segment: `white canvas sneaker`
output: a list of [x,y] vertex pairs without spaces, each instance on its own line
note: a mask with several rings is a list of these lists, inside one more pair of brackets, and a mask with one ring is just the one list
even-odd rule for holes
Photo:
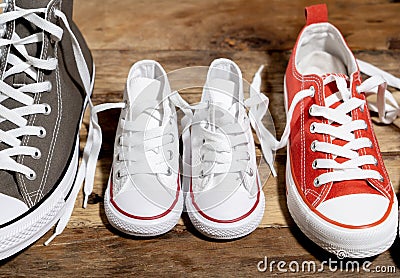
[[[262,68],[257,73],[250,92],[251,97],[244,102],[243,84],[241,71],[235,63],[226,59],[217,59],[211,64],[203,91],[202,102],[208,104],[208,108],[195,111],[193,121],[191,137],[192,159],[192,182],[185,201],[189,216],[193,224],[202,234],[215,239],[231,239],[244,236],[255,230],[261,222],[264,213],[265,199],[257,168],[254,140],[250,126],[254,127],[260,140],[265,157],[274,175],[272,150],[277,142],[270,132],[264,127],[261,121],[267,110],[268,104],[268,98],[260,93],[261,79],[260,75]],[[250,109],[250,118],[247,114],[246,106]]]
[[113,163],[104,200],[105,211],[111,225],[124,233],[136,236],[155,236],[168,232],[176,225],[182,213],[184,200],[181,188],[179,168],[179,139],[175,105],[191,116],[190,106],[175,92],[172,93],[166,73],[159,63],[149,60],[145,60],[136,63],[131,69],[128,78],[123,103],[97,105],[93,110],[88,142],[85,150],[87,167],[85,187],[86,203],[87,197],[92,192],[95,167],[101,143],[101,131],[97,121],[97,113],[112,108],[122,108],[115,139]]

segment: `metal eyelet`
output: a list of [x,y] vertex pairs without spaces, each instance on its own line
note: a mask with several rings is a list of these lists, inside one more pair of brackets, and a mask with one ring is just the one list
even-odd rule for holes
[[126,98],[123,102],[125,106],[124,105],[123,110],[127,110],[128,109],[130,105],[128,100]]
[[37,176],[35,172],[31,172],[31,173],[25,176],[28,180],[33,181],[37,178]]
[[204,162],[205,154],[202,154],[200,158],[200,162]]
[[54,36],[50,36],[50,40],[49,40],[51,45],[55,46],[54,45],[56,44],[56,40],[52,37]]
[[314,186],[316,187],[320,187],[321,186],[320,182],[318,178],[317,177],[314,181]]
[[316,150],[316,143],[319,141],[314,141],[312,142],[310,147],[313,152],[317,151]]
[[121,146],[122,146],[122,136],[119,136],[118,139],[118,145]]
[[47,134],[46,129],[44,127],[40,127],[40,129],[38,137],[41,138],[45,138]]
[[42,114],[46,115],[50,115],[51,111],[51,108],[49,104],[44,104],[45,108],[45,112]]
[[370,144],[369,148],[373,148],[373,143],[370,139],[369,142],[370,140]]
[[204,145],[206,143],[206,139],[204,137],[202,142],[203,142]]
[[314,86],[310,86],[309,90],[313,92],[312,93],[311,97],[314,97],[315,93],[315,87]]
[[248,151],[247,153],[247,161],[250,161],[251,159],[250,153]]
[[117,171],[116,176],[116,180],[120,180],[122,177],[121,172],[119,171]]
[[309,109],[309,115],[311,115],[312,117],[313,105],[311,105]]
[[116,161],[118,162],[122,162],[124,160],[121,159],[121,155],[119,152],[116,157]]
[[314,160],[312,163],[312,168],[316,170],[317,168],[317,160]]
[[51,82],[50,81],[46,82],[48,83],[48,87],[47,92],[51,92],[53,87]]
[[251,178],[254,174],[253,170],[251,167],[250,169],[247,173]]
[[174,143],[175,142],[175,138],[174,134],[170,133],[171,137],[171,142],[169,143]]
[[310,126],[310,131],[311,133],[315,133],[315,125],[313,122]]
[[206,178],[205,177],[204,172],[205,171],[201,170],[199,178],[202,179]]
[[37,160],[41,158],[41,153],[39,149],[37,149],[34,154],[33,156],[32,154],[32,158]]
[[174,157],[174,154],[172,150],[168,150],[169,156],[169,160],[172,161]]
[[166,176],[171,176],[172,175],[172,171],[171,168],[168,168],[168,170]]

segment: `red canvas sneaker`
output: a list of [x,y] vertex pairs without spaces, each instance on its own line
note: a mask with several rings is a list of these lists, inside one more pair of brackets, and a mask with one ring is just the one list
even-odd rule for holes
[[387,121],[384,112],[386,81],[380,77],[374,77],[362,82],[358,64],[340,32],[328,22],[327,9],[326,5],[317,5],[306,8],[307,23],[299,36],[288,65],[285,78],[285,105],[287,112],[288,125],[280,145],[287,143],[287,167],[286,171],[288,208],[295,222],[308,237],[323,248],[332,253],[360,258],[372,256],[383,252],[391,246],[396,236],[398,208],[397,200],[382,159],[369,114],[366,96],[374,93],[378,95],[377,105],[382,121]]

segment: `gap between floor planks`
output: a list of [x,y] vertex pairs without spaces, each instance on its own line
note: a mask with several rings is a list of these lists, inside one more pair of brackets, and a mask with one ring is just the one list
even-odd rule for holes
[[[44,248],[42,239],[23,252],[7,260],[0,263],[0,277],[18,276],[39,277],[85,277],[126,276],[130,274],[137,276],[200,277],[264,277],[273,274],[281,274],[276,267],[277,261],[285,261],[287,265],[293,260],[301,265],[305,261],[314,261],[318,267],[325,261],[332,260],[337,262],[337,257],[321,249],[308,239],[296,227],[290,228],[280,228],[259,229],[246,237],[233,241],[215,241],[207,239],[197,233],[190,225],[187,231],[178,228],[160,237],[149,239],[136,239],[117,232],[109,226],[97,228],[84,228],[68,229],[49,246]],[[371,261],[370,270],[377,266],[394,266],[399,273],[400,246],[397,240],[393,247],[388,251],[374,258],[356,260],[360,266],[361,272],[330,272],[326,264],[323,272],[317,275],[328,276],[337,275],[352,277],[362,274],[367,277],[373,277],[374,273],[363,272],[361,267],[365,261]],[[266,256],[269,263],[276,261],[272,272],[258,272],[257,265]],[[316,273],[305,272],[293,274],[299,276],[310,276]],[[348,260],[343,260],[344,271]],[[47,233],[44,238],[49,238],[51,233]]]
[[[282,85],[283,75],[290,52],[273,52],[251,51],[240,52],[200,51],[148,51],[144,52],[128,51],[93,51],[94,56],[97,66],[97,76],[93,99],[94,103],[113,102],[121,101],[128,71],[132,63],[138,60],[153,57],[161,62],[168,72],[187,66],[205,66],[217,57],[227,57],[237,62],[243,71],[245,79],[251,80],[253,74],[261,64],[265,64],[266,68],[263,75],[263,90],[270,99],[270,111],[274,120],[278,137],[282,134],[285,124],[285,115],[283,105],[283,90]],[[94,189],[87,209],[83,210],[81,206],[83,197],[80,195],[75,205],[75,209],[68,227],[99,227],[108,223],[104,214],[102,202],[112,160],[115,132],[120,110],[113,110],[99,115],[101,125],[104,133],[102,150],[98,162]],[[286,159],[284,149],[278,152],[275,166],[279,174],[278,178],[268,177],[269,169],[261,158],[261,153],[257,144],[258,160],[262,162],[260,172],[264,185],[264,190],[266,198],[266,210],[260,227],[269,227],[277,226],[286,227],[294,225],[286,207],[285,186],[284,176]],[[400,131],[399,127],[400,118],[394,124],[388,126],[377,124],[373,124],[382,151],[384,160],[396,192],[399,192],[400,182]],[[367,52],[363,51],[355,53],[357,57],[374,63],[386,70],[395,73],[400,61],[400,52],[392,51]],[[200,100],[201,90],[195,89],[193,90],[186,90],[181,94],[190,104]],[[87,113],[82,127],[81,150],[85,142],[89,120]],[[395,97],[400,101],[400,93],[396,92]],[[199,84],[205,82],[197,79]]]
[[305,25],[304,10],[305,6],[323,2],[327,3],[329,12],[329,21],[338,27],[342,32],[350,47],[355,50],[400,49],[400,41],[398,19],[400,8],[398,1],[382,0],[367,1],[363,0],[328,0],[324,1],[316,0],[307,1],[255,0],[190,0],[175,2],[167,0],[108,0],[106,4],[101,3],[97,0],[74,0],[74,19],[86,37],[92,49],[133,50],[233,50],[237,51],[248,50],[288,50],[292,48],[300,30]]

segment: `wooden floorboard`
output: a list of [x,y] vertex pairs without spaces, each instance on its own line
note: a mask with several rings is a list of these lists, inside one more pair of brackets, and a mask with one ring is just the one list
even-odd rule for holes
[[[372,272],[378,267],[396,267],[395,271],[399,273],[400,253],[400,247],[397,241],[391,250],[375,258],[356,260],[360,267],[360,273],[355,266],[353,273],[350,263],[346,265],[349,260],[344,260],[342,271],[331,272],[328,263],[330,258],[332,268],[340,265],[335,257],[322,250],[312,242],[303,236],[297,228],[277,228],[259,229],[247,237],[233,241],[212,241],[200,236],[190,225],[188,230],[177,227],[172,231],[160,237],[151,239],[136,239],[120,234],[111,228],[103,226],[98,228],[81,228],[71,229],[60,236],[52,245],[44,248],[42,239],[25,251],[0,264],[0,277],[16,276],[23,277],[65,277],[69,276],[92,277],[230,277],[264,277],[273,274],[291,274],[295,276],[311,276],[316,274],[304,264],[304,270],[297,273],[291,273],[290,264],[294,270],[297,262],[300,268],[304,261],[313,261],[316,266],[316,271],[321,268],[322,261],[326,261],[323,271],[317,275],[330,276],[337,274],[342,276],[357,277],[361,274],[371,277],[380,275]],[[258,272],[257,263],[267,257],[268,269],[263,272]],[[281,273],[275,264],[279,261],[287,262],[285,268],[289,273]],[[366,272],[361,268],[364,263],[371,272]],[[391,276],[396,274],[385,273],[382,277]],[[272,260],[276,262],[269,271]],[[372,262],[369,267],[365,261]]]
[[[121,101],[129,69],[134,62],[143,59],[153,59],[162,63],[172,80],[172,87],[180,90],[184,99],[191,103],[200,101],[200,91],[195,88],[186,88],[187,84],[201,86],[205,80],[205,68],[197,68],[202,74],[190,74],[181,68],[190,67],[206,67],[216,58],[223,57],[235,60],[242,70],[244,79],[250,82],[259,65],[264,65],[262,91],[270,98],[270,111],[278,137],[282,134],[286,121],[283,104],[283,77],[292,48],[299,32],[304,24],[304,6],[322,1],[242,0],[190,0],[178,1],[156,0],[111,0],[104,2],[97,0],[75,0],[74,17],[93,52],[97,73],[93,100],[95,104]],[[94,189],[87,210],[82,209],[82,192],[78,197],[72,217],[65,231],[48,248],[42,245],[50,233],[26,250],[7,260],[0,263],[0,277],[83,277],[124,276],[141,277],[145,276],[170,277],[262,277],[282,274],[275,267],[273,272],[268,271],[261,273],[257,271],[257,263],[267,255],[269,261],[301,262],[313,260],[318,264],[333,257],[306,238],[298,229],[291,218],[286,205],[285,186],[285,175],[286,153],[284,149],[277,152],[275,166],[278,172],[278,178],[269,177],[269,169],[261,158],[261,153],[257,144],[257,153],[266,201],[265,214],[259,229],[245,238],[227,242],[211,241],[198,234],[193,228],[185,215],[173,231],[160,237],[144,240],[125,236],[111,228],[104,213],[103,198],[110,167],[116,127],[120,110],[101,113],[100,118],[104,140],[97,167]],[[378,0],[328,0],[330,19],[342,32],[356,56],[396,75],[400,75],[400,33],[398,16],[400,12],[400,1]],[[400,119],[388,126],[377,123],[377,116],[373,114],[374,127],[388,172],[397,194],[400,190]],[[400,245],[398,239],[390,250],[374,258],[369,259],[372,263],[371,270],[377,266],[396,266],[396,272],[400,271]],[[81,150],[86,140],[89,118],[86,113],[81,131]],[[360,273],[331,272],[326,268],[319,275],[330,276],[334,274],[343,276],[358,277]],[[360,271],[370,277],[389,275]],[[307,271],[294,274],[298,276],[316,275]],[[400,92],[392,89],[396,98],[400,103]],[[359,260],[360,265],[367,260]]]
[[[304,6],[322,2],[318,0],[305,1],[257,0],[222,0],[218,1],[210,0],[189,0],[174,2],[163,0],[131,1],[127,0],[109,0],[103,4],[99,4],[98,0],[75,0],[75,18],[81,29],[88,39],[93,49],[146,50],[198,50],[221,49],[244,50],[286,50],[291,49],[300,30],[304,25]],[[331,21],[341,29],[351,48],[355,50],[362,49],[374,50],[379,49],[396,49],[400,48],[398,28],[398,14],[400,7],[399,1],[381,0],[366,1],[362,0],[327,0]]]

